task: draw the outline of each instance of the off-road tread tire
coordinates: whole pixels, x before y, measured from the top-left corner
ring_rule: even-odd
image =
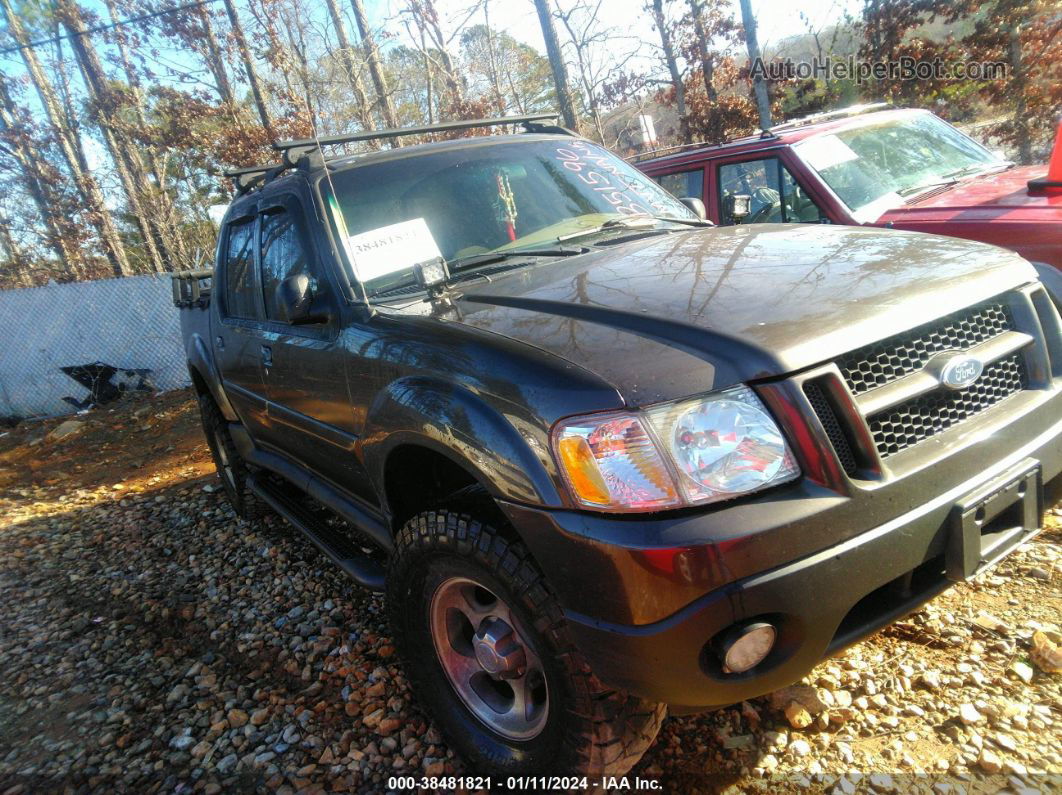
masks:
[[[248,467],[239,454],[228,430],[228,424],[212,397],[206,394],[199,394],[198,399],[202,421],[210,452],[225,493],[233,509],[238,516],[249,521],[254,521],[270,514],[270,509],[247,485],[249,473]],[[235,489],[222,474],[222,463],[215,448],[215,444],[223,445],[230,464],[236,485]]]
[[[547,770],[519,772],[525,774],[599,777],[623,775],[636,764],[656,738],[666,714],[666,707],[605,686],[594,674],[576,646],[558,601],[523,543],[506,538],[500,531],[468,514],[438,509],[414,516],[399,531],[388,577],[387,607],[397,649],[407,659],[410,646],[405,620],[414,608],[410,601],[415,595],[401,592],[408,587],[409,569],[427,557],[440,554],[457,555],[477,562],[511,590],[505,597],[519,600],[534,618],[534,629],[539,633],[540,653],[551,654],[563,670],[569,689],[568,719],[564,722],[567,735],[560,746],[570,752],[566,758],[553,758]]]

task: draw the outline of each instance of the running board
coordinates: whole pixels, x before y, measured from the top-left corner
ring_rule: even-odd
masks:
[[[269,483],[250,475],[247,484],[253,492],[296,527],[317,547],[357,583],[373,591],[384,591],[385,572],[383,567],[363,553],[349,538],[324,525],[309,511],[285,494],[282,489],[271,487]]]

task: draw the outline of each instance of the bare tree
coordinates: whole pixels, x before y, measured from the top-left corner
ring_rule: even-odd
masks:
[[[584,107],[589,114],[599,141],[605,142],[603,91],[605,86],[625,70],[628,64],[638,53],[640,42],[615,26],[606,24],[603,17],[608,8],[604,0],[557,0],[556,16],[567,35],[566,45],[570,48]]]
[[[457,109],[463,104],[465,97],[461,79],[450,51],[449,45],[453,37],[444,35],[434,0],[407,0],[407,9],[420,34],[422,49],[426,58],[431,60],[436,71],[441,74],[452,106]],[[425,38],[430,47],[425,46]]]
[[[570,89],[569,79],[566,66],[553,22],[552,3],[548,0],[534,0],[546,48],[548,58],[551,65],[558,102],[565,125],[578,132],[579,126]]]
[[[667,17],[664,5],[665,0],[652,0],[650,10],[660,37],[662,54],[668,71],[675,96],[676,108],[679,117],[683,140],[687,138],[686,132],[687,127],[686,120],[687,113],[685,95],[685,88],[681,71],[678,65],[675,43],[672,36],[671,26]]]
[[[346,72],[353,93],[356,113],[364,129],[369,130],[375,129],[370,106],[360,72],[360,65],[355,61],[353,48],[347,35],[345,24],[339,9],[337,0],[325,0],[339,45],[339,56]]]

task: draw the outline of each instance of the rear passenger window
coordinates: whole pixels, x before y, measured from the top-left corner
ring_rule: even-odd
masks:
[[[704,173],[703,168],[689,171],[655,177],[654,178],[662,187],[678,198],[694,198],[703,199],[703,191]]]
[[[229,226],[226,248],[224,281],[225,287],[225,309],[228,316],[238,318],[254,319],[257,315],[257,303],[255,293],[253,235],[254,225],[252,219],[245,219]]]
[[[295,216],[285,208],[277,208],[261,216],[261,277],[267,319],[280,320],[282,315],[277,305],[276,296],[278,286],[290,276],[304,274],[309,277],[314,294],[318,294],[319,288],[314,270],[311,266],[309,252],[301,234]]]

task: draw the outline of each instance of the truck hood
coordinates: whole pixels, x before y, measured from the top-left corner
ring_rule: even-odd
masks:
[[[562,260],[551,260],[495,277],[490,283],[471,282],[461,286],[464,294],[457,302],[458,322],[540,348],[599,375],[615,387],[628,405],[642,405],[687,396],[801,369],[959,309],[1036,278],[1034,268],[1011,251],[960,239],[870,228],[817,225],[752,225],[683,231],[607,247]]]
[[[873,223],[904,222],[923,220],[963,220],[978,221],[999,219],[1062,223],[1062,193],[1030,192],[1027,184],[1030,179],[1044,176],[1046,165],[1014,168],[971,178],[929,194],[913,203],[890,210]]]

